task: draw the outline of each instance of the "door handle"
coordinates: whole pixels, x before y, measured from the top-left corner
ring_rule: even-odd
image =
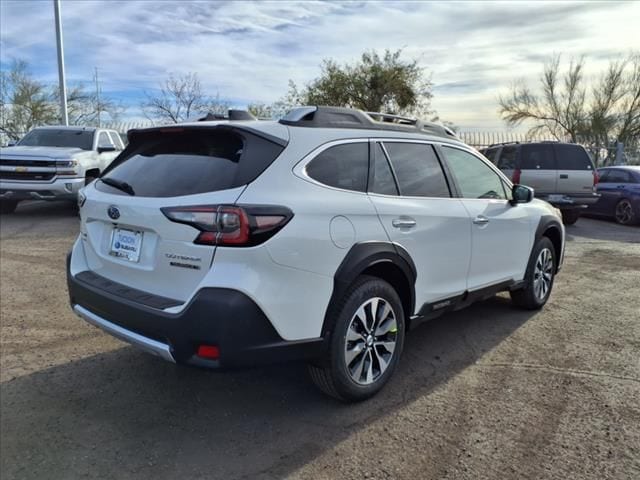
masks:
[[[483,225],[488,224],[490,220],[486,217],[482,215],[478,215],[473,221],[474,224],[479,225]]]
[[[566,179],[570,178],[568,176],[568,174],[560,174],[560,179]]]
[[[392,220],[392,226],[396,228],[410,228],[415,227],[416,223],[417,222],[413,219],[408,217],[404,217],[400,218],[397,218]]]

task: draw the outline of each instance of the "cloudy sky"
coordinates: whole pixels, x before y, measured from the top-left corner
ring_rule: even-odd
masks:
[[[128,105],[129,118],[141,117],[138,105],[145,91],[153,91],[169,73],[197,72],[206,89],[240,107],[255,101],[272,102],[285,95],[289,78],[302,85],[318,76],[321,59],[331,58],[344,62],[356,60],[365,49],[404,49],[405,59],[417,58],[434,82],[434,106],[441,117],[467,129],[503,129],[497,110],[497,95],[506,91],[515,78],[536,83],[544,59],[555,53],[586,57],[588,75],[595,75],[611,60],[639,48],[640,1],[569,2],[517,1],[505,2],[421,2],[225,1],[121,1],[62,0],[65,57],[68,83],[91,83],[95,66],[99,68],[103,93]],[[33,74],[43,82],[54,85],[58,81],[52,0],[0,0],[0,64],[4,70],[14,58],[28,60]]]

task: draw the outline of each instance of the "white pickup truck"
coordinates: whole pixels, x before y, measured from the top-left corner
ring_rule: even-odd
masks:
[[[117,131],[88,127],[75,127],[54,126],[34,128],[15,145],[0,149],[0,212],[4,214],[14,212],[19,201],[31,199],[44,200],[75,200],[79,190],[98,176],[124,148],[123,142]]]

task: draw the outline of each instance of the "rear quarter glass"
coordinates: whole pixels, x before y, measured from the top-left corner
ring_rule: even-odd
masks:
[[[131,142],[123,153],[104,174],[102,178],[111,178],[130,185],[135,196],[148,197],[169,197],[189,195],[231,189],[247,184],[254,180],[280,155],[284,147],[249,132],[224,128],[199,128],[188,129],[172,129],[141,131],[132,137]],[[118,195],[128,194],[101,182],[96,182],[96,189]]]

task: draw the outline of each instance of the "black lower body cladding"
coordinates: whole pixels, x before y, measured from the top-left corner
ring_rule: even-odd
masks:
[[[312,360],[321,354],[323,345],[322,338],[299,341],[286,341],[282,339],[259,307],[248,297],[240,291],[221,288],[208,288],[200,290],[180,313],[174,314],[131,300],[131,296],[125,294],[127,287],[122,285],[120,295],[97,287],[94,281],[88,282],[82,280],[82,275],[74,276],[70,274],[68,258],[67,267],[67,280],[71,305],[78,305],[107,321],[131,332],[168,345],[176,362],[217,369],[246,367],[291,360]],[[221,353],[216,361],[196,356],[199,345],[216,345]]]

